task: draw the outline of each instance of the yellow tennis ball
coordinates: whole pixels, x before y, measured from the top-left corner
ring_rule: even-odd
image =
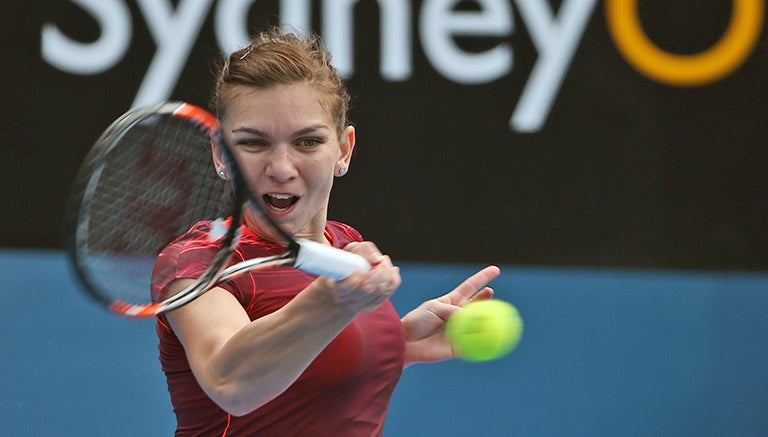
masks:
[[[460,357],[469,361],[485,361],[497,359],[511,352],[517,345],[522,337],[523,327],[523,322],[516,308],[512,305],[504,301],[492,299],[471,302],[453,313],[446,323],[445,332],[446,338]]]

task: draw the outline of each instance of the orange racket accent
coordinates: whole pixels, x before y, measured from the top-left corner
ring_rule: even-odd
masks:
[[[114,302],[108,306],[111,310],[122,316],[137,318],[147,318],[156,316],[161,310],[163,306],[159,304],[142,305],[138,305],[121,302]]]
[[[174,115],[182,116],[195,121],[210,131],[214,131],[218,129],[219,123],[217,119],[212,114],[201,108],[191,104],[183,103],[174,111]]]

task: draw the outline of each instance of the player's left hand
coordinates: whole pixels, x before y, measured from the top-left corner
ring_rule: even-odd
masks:
[[[424,302],[401,319],[406,337],[405,365],[417,362],[431,362],[445,360],[455,357],[454,351],[443,335],[444,325],[453,312],[471,301],[492,298],[494,291],[486,285],[500,275],[500,269],[495,266],[488,266],[469,277],[453,290],[442,296]]]

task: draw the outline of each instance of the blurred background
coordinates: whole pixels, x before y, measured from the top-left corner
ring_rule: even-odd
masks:
[[[133,106],[175,98],[207,107],[214,58],[246,44],[248,32],[280,23],[321,33],[351,88],[358,145],[349,174],[336,183],[329,217],[352,224],[403,266],[404,283],[393,300],[400,313],[449,289],[487,262],[501,265],[504,274],[493,284],[498,296],[516,305],[527,323],[524,337],[515,353],[491,363],[448,362],[407,368],[393,399],[385,435],[405,435],[764,435],[768,433],[768,349],[763,338],[768,308],[768,43],[764,0],[601,0],[323,0],[33,0],[5,2],[2,18],[2,112],[4,123],[0,220],[1,339],[0,435],[170,435],[175,423],[158,362],[153,322],[121,319],[108,314],[82,296],[66,259],[63,225],[70,184],[87,150],[109,122]]]

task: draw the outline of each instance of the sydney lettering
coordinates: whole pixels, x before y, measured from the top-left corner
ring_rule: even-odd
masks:
[[[519,132],[536,132],[544,125],[595,8],[597,0],[563,0],[555,13],[549,0],[474,0],[472,10],[456,9],[461,0],[423,0],[416,12],[412,0],[377,0],[380,17],[380,75],[383,80],[394,82],[408,81],[413,75],[413,48],[417,40],[428,62],[445,78],[459,84],[476,85],[491,82],[509,75],[514,67],[514,48],[510,41],[515,30],[515,13],[533,44],[537,57],[511,114],[510,129]],[[257,0],[135,0],[157,48],[133,101],[134,106],[166,100],[172,92],[207,17],[213,13],[215,37],[220,51],[227,53],[246,45],[248,38],[248,14],[259,5]],[[734,18],[721,44],[695,58],[671,55],[649,43],[640,26],[636,1],[606,0],[608,28],[620,52],[638,71],[659,82],[694,85],[716,80],[737,68],[750,53],[759,37],[763,19],[764,0],[733,0]],[[82,42],[69,37],[53,23],[46,23],[41,30],[41,53],[44,60],[60,70],[76,75],[95,75],[110,69],[123,59],[131,44],[134,20],[124,0],[70,0],[91,16],[100,28],[100,36],[94,41]],[[310,0],[278,0],[280,21],[300,30],[310,29],[314,12],[322,17],[320,32],[333,56],[335,65],[344,76],[355,75],[354,7],[358,0],[323,0],[315,12]],[[489,38],[499,42],[483,51],[470,53],[456,44],[456,37]]]

